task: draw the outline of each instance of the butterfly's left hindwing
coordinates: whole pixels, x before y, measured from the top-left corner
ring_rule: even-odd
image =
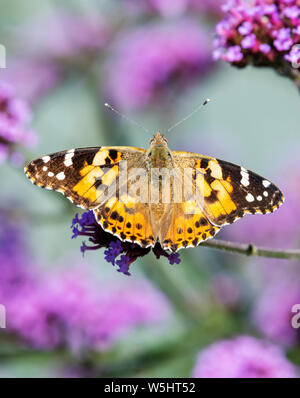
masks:
[[[82,148],[59,152],[41,157],[29,163],[25,168],[25,172],[28,177],[34,184],[44,188],[60,192],[76,205],[85,209],[93,209],[99,205],[99,198],[101,190],[109,186],[114,183],[119,173],[119,163],[123,160],[139,163],[144,154],[145,150],[139,148],[127,147],[93,147],[91,148]]]

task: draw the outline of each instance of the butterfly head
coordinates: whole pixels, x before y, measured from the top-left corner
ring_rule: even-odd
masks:
[[[150,143],[151,147],[156,146],[162,146],[167,148],[168,141],[167,140],[158,130],[154,135],[152,139],[151,137]]]

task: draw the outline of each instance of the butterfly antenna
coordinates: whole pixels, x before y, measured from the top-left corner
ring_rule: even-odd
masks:
[[[175,128],[179,125],[184,122],[192,116],[211,101],[210,99],[206,99],[204,102],[195,109],[189,114],[185,117],[180,120],[169,128],[168,127],[167,132],[169,132]]]
[[[125,119],[131,123],[142,129],[146,132],[149,133],[149,130],[148,130],[143,126],[137,122],[126,115],[120,112],[111,106],[110,104],[106,103],[103,105],[108,108],[112,111],[119,115],[121,117]]]

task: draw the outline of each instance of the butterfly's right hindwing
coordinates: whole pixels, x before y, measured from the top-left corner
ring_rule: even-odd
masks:
[[[144,150],[139,148],[127,147],[92,147],[63,151],[41,157],[29,163],[25,168],[25,172],[28,177],[35,185],[48,189],[60,192],[76,205],[85,209],[92,209],[98,206],[101,194],[108,187],[114,183],[119,173],[119,163],[123,160],[127,160],[139,162],[144,154]]]

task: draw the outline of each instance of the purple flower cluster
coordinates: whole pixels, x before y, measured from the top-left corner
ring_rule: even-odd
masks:
[[[298,377],[298,369],[286,359],[283,351],[277,346],[262,340],[249,336],[238,336],[233,339],[218,341],[201,351],[197,358],[196,364],[193,373],[193,377],[202,378],[294,378]]]
[[[72,239],[78,236],[83,236],[88,237],[88,241],[92,244],[87,246],[84,241],[81,247],[81,252],[84,254],[86,250],[96,250],[102,248],[107,248],[104,252],[106,261],[119,267],[118,271],[126,275],[130,275],[129,270],[130,265],[138,258],[142,257],[150,252],[151,248],[143,248],[137,244],[129,242],[121,242],[117,237],[102,229],[100,225],[96,220],[92,211],[84,212],[80,217],[77,213],[73,221],[71,226],[73,233]],[[169,253],[163,250],[158,243],[151,249],[158,260],[162,256],[167,257],[171,265],[180,263],[179,253]]]
[[[6,307],[7,319],[7,326],[6,333],[11,334],[37,349],[47,350],[65,347],[77,352],[86,349],[100,350],[109,348],[113,343],[131,329],[139,325],[151,325],[166,318],[170,312],[170,307],[164,296],[157,291],[145,280],[125,281],[120,284],[105,283],[101,279],[98,283],[94,275],[88,267],[74,266],[66,268],[62,271],[49,274],[40,274],[29,258],[23,239],[23,233],[17,225],[0,213],[0,303]]]
[[[261,333],[268,338],[284,346],[291,346],[295,344],[299,341],[299,329],[292,328],[292,317],[295,315],[292,311],[292,307],[296,304],[300,304],[300,293],[299,282],[296,278],[292,281],[285,280],[288,278],[280,277],[282,278],[277,278],[265,288],[263,293],[256,304],[252,316],[253,322]]]
[[[22,288],[17,295],[4,302],[8,315],[8,330],[16,334],[34,348],[47,350],[62,347],[66,347],[76,352],[85,349],[103,350],[109,348],[114,342],[131,329],[140,325],[151,325],[164,319],[169,314],[169,308],[165,298],[151,286],[144,281],[140,281],[119,285],[112,285],[96,284],[91,274],[87,272],[87,266],[84,271],[73,266],[63,273],[45,276],[30,286]]]
[[[5,304],[5,298],[13,297],[19,292],[21,288],[28,284],[31,280],[30,273],[30,269],[31,265],[28,253],[26,249],[26,244],[24,240],[24,230],[21,229],[20,220],[9,220],[7,215],[2,210],[0,213],[0,303]],[[25,262],[28,266],[26,267],[22,266]],[[7,209],[7,213],[9,213],[9,209]]]
[[[113,102],[123,109],[127,108],[132,109],[142,108],[169,98],[171,93],[174,102],[174,90],[180,90],[182,96],[182,90],[190,86],[195,80],[206,76],[212,65],[210,48],[207,35],[199,25],[190,20],[179,21],[162,25],[156,24],[147,25],[127,34],[123,32],[122,38],[116,46],[115,54],[108,64],[107,92]]]
[[[31,112],[26,102],[20,99],[15,97],[12,87],[6,84],[2,83],[0,85],[0,164],[9,159],[13,164],[18,165],[22,164],[24,160],[22,155],[18,152],[16,147],[20,145],[26,147],[30,147],[35,145],[37,141],[37,135],[30,129],[29,125],[31,121]]]
[[[220,58],[236,66],[241,67],[245,66],[251,63],[255,65],[268,66],[272,66],[277,69],[281,68],[286,64],[297,64],[300,60],[300,48],[296,45],[300,43],[300,5],[299,0],[255,0],[251,2],[243,0],[230,0],[222,7],[226,14],[224,19],[217,24],[214,56],[215,60]]]

